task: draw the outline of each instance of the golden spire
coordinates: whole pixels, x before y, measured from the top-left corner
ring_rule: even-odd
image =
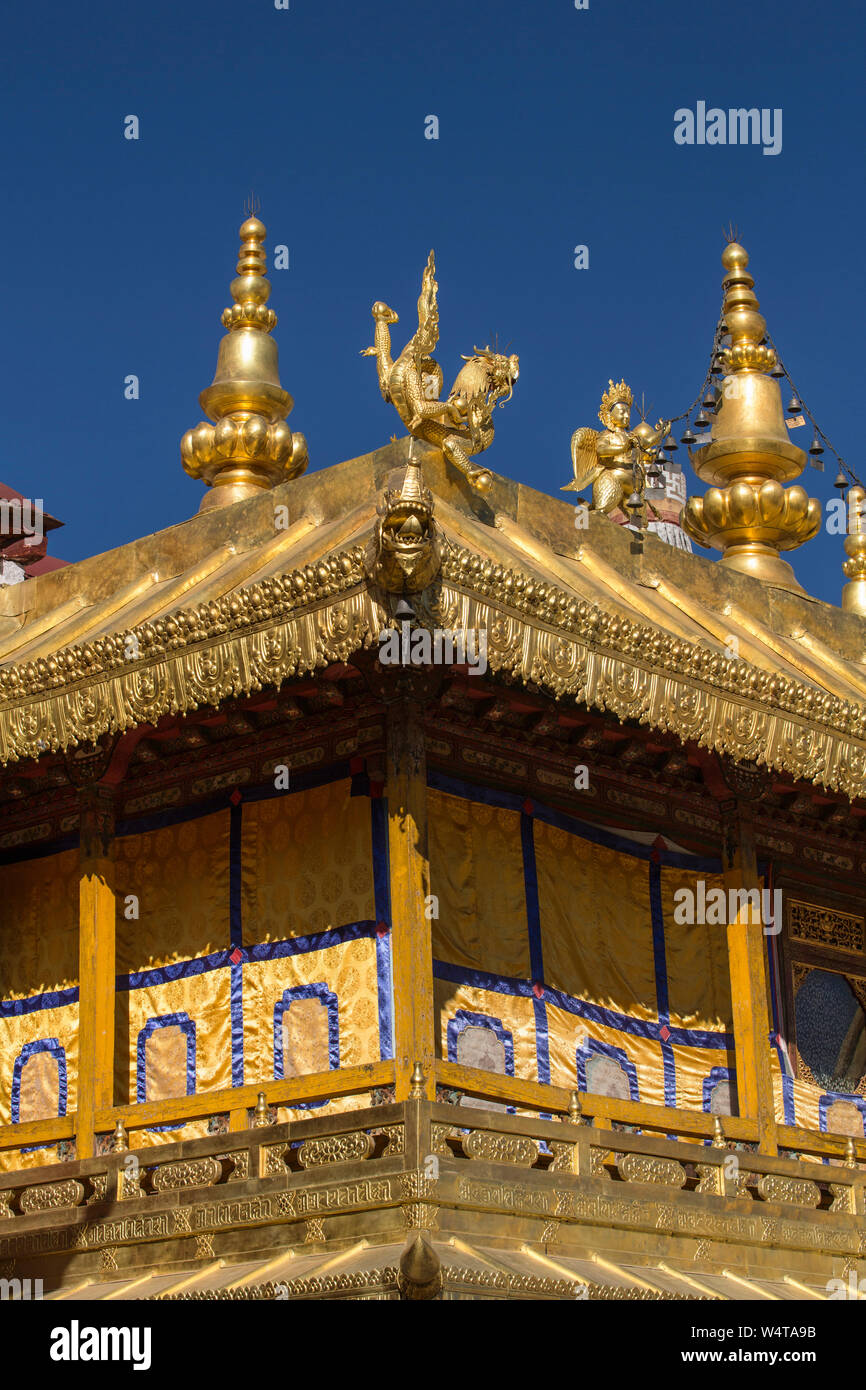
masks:
[[[842,609],[866,617],[866,491],[858,484],[849,489],[847,500],[848,510],[848,522],[844,548],[849,558],[842,565],[843,571],[849,582],[842,589]]]
[[[277,315],[266,305],[272,288],[266,277],[265,225],[252,215],[240,227],[241,244],[236,277],[229,286],[233,304],[222,312],[222,322],[227,331],[220,344],[215,380],[199,397],[200,405],[213,424],[201,423],[181,438],[182,465],[190,476],[202,479],[212,490],[206,493],[199,510],[204,511],[246,499],[304,472],[308,461],[306,441],[302,434],[292,433],[285,421],[293,406],[293,399],[282,387],[279,377],[277,344],[270,335],[277,322]]]
[[[747,270],[749,257],[743,247],[733,240],[723,252],[725,298],[723,312],[727,344],[720,352],[724,375],[721,398],[712,428],[712,442],[694,453],[692,463],[698,476],[711,487],[703,498],[690,498],[682,512],[682,526],[701,545],[722,550],[722,564],[777,586],[802,593],[791,566],[778,554],[812,539],[821,527],[822,507],[800,486],[782,487],[802,473],[806,453],[791,443],[785,423],[779,385],[769,373],[776,363],[775,351],[764,343],[766,325],[753,290],[754,280]]]

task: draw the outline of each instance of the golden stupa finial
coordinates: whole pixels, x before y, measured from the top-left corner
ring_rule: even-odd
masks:
[[[248,498],[302,473],[309,462],[305,436],[291,431],[285,421],[294,403],[280,383],[277,346],[271,335],[278,316],[266,305],[272,289],[266,275],[265,226],[253,212],[258,202],[252,194],[246,204],[250,214],[241,226],[237,275],[230,287],[233,305],[223,311],[221,321],[227,332],[220,345],[214,382],[199,397],[200,405],[212,424],[203,422],[182,437],[181,450],[183,465],[189,476],[202,479],[210,489],[199,508],[200,512]]]
[[[849,488],[847,496],[847,531],[844,546],[848,558],[842,565],[843,572],[849,581],[842,589],[842,609],[866,617],[866,490],[858,484]]]
[[[710,442],[691,457],[697,475],[711,487],[703,498],[690,498],[682,512],[682,527],[701,545],[722,550],[722,564],[774,585],[801,593],[791,565],[782,559],[779,551],[792,549],[815,537],[822,523],[821,502],[809,498],[803,486],[783,487],[801,474],[806,460],[805,452],[791,443],[786,426],[778,382],[769,374],[777,363],[775,351],[766,341],[766,321],[760,313],[746,250],[734,239],[729,239],[721,259],[725,268],[723,320],[725,343],[718,354],[724,378]]]

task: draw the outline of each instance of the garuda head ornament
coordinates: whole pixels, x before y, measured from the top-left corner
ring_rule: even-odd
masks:
[[[610,414],[612,407],[619,403],[626,403],[630,409],[633,402],[632,391],[623,379],[617,384],[609,378],[609,388],[603,395],[598,415],[600,420],[607,429],[612,429],[613,423]]]

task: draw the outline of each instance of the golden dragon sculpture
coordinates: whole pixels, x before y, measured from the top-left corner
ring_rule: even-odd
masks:
[[[473,489],[484,492],[491,486],[492,476],[488,469],[471,464],[471,458],[487,449],[494,438],[493,409],[509,400],[520,369],[517,355],[506,356],[488,348],[474,350],[459,373],[446,400],[440,399],[444,374],[432,354],[439,340],[439,322],[434,254],[431,250],[422,278],[422,287],[418,302],[418,327],[395,361],[391,356],[390,326],[399,321],[396,312],[380,300],[371,307],[375,325],[374,345],[363,350],[361,355],[376,357],[380,390],[385,401],[393,405],[410,434],[440,448],[445,457],[465,475]]]

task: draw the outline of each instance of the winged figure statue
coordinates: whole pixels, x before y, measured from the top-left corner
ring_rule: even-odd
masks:
[[[605,429],[600,432],[588,427],[579,427],[571,437],[571,453],[574,478],[561,489],[579,492],[592,487],[591,508],[606,515],[623,506],[624,499],[635,489],[643,499],[646,481],[645,474],[646,462],[653,456],[669,429],[669,421],[659,421],[654,429],[643,422],[633,431],[629,428],[633,396],[630,387],[622,380],[616,384],[610,379],[608,390],[604,392],[598,415]]]

